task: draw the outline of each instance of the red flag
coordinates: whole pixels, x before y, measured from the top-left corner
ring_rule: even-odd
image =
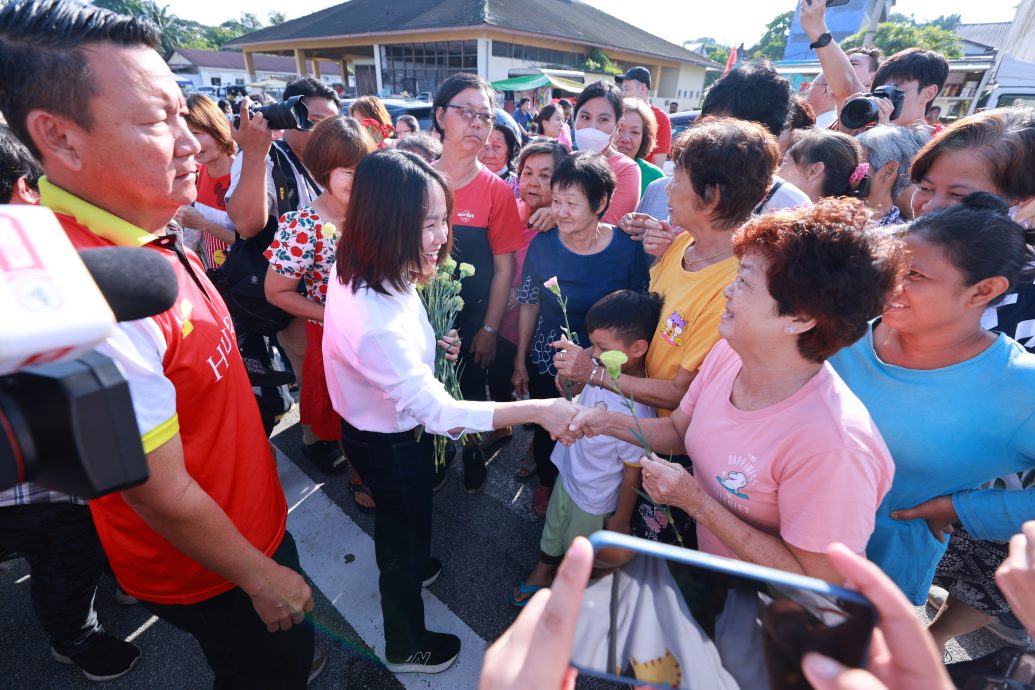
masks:
[[[737,62],[738,58],[738,50],[736,46],[732,47],[732,48],[724,70],[723,75],[729,72],[734,66]]]

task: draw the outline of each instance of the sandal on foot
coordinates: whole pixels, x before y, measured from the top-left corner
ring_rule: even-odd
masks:
[[[547,588],[547,586],[529,585],[522,581],[516,589],[516,594],[511,597],[510,603],[514,606],[521,608],[525,606],[534,594],[538,591]],[[524,597],[519,599],[519,596]]]
[[[525,455],[518,464],[514,474],[515,478],[520,479],[528,479],[537,473],[537,466],[534,458],[529,455]]]
[[[373,501],[373,496],[368,486],[362,483],[349,482],[348,487],[354,501],[360,512],[367,514],[372,514],[376,512],[376,506],[363,506],[357,499],[357,494],[361,494],[367,496]]]

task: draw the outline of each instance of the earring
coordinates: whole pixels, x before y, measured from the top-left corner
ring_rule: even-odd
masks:
[[[792,326],[788,326],[785,328],[785,332],[789,335],[793,335],[795,332],[794,328]]]

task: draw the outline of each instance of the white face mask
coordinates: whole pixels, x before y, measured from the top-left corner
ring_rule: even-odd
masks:
[[[579,150],[590,151],[601,153],[611,144],[612,135],[598,129],[591,127],[588,127],[574,130],[576,144]]]

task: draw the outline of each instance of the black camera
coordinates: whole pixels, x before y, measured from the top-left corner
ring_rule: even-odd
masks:
[[[249,113],[251,117],[261,113],[272,130],[286,130],[290,129],[304,131],[311,131],[315,125],[309,119],[308,109],[300,96],[294,96],[284,101],[254,108],[249,108]],[[240,127],[240,114],[234,116],[234,128]]]
[[[877,121],[879,114],[878,99],[888,99],[893,103],[894,109],[890,117],[892,121],[896,120],[901,114],[905,93],[893,84],[886,84],[875,88],[871,93],[850,99],[844,103],[840,116],[840,121],[843,126],[853,130],[862,128]]]

